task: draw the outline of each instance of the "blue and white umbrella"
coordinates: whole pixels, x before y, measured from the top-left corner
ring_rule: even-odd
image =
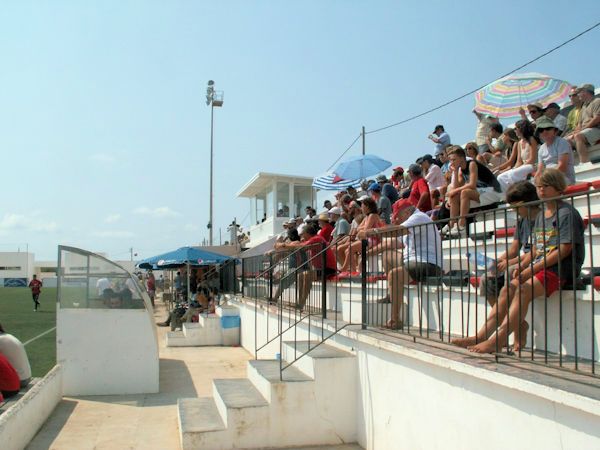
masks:
[[[344,180],[349,179],[364,179],[382,172],[391,166],[392,163],[377,156],[372,154],[367,154],[353,157],[340,163],[333,171],[333,173]]]
[[[348,180],[343,180],[338,177],[332,172],[328,172],[324,174],[316,177],[313,180],[312,186],[318,189],[323,190],[332,190],[339,191],[347,188],[351,186],[357,188],[360,186],[360,180],[356,179]]]

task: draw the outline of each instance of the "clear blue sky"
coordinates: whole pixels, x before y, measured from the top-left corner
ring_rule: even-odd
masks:
[[[35,2],[8,0],[0,3],[0,146],[3,155],[0,251],[12,250],[27,243],[38,259],[54,259],[59,242],[105,253],[116,259],[128,259],[130,246],[142,257],[184,245],[196,244],[208,236],[210,109],[205,103],[205,83],[211,78],[225,94],[224,107],[215,111],[215,236],[236,217],[240,220],[248,214],[249,202],[234,195],[258,170],[310,176],[324,172],[366,125],[367,130],[393,123],[455,97],[493,79],[600,21],[600,1],[465,2],[331,1],[282,2],[268,1],[71,1]],[[437,123],[443,123],[455,142],[462,143],[472,138],[476,125],[470,97],[425,117],[384,132],[367,136],[367,151],[403,165],[432,149],[427,137]],[[597,56],[600,29],[595,30],[527,68],[576,83],[600,83],[600,60]],[[360,153],[359,144],[349,154]]]

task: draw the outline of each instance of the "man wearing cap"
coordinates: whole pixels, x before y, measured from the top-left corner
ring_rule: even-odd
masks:
[[[436,144],[434,153],[436,157],[446,149],[451,143],[450,136],[445,131],[443,125],[437,125],[432,133],[427,137]]]
[[[380,186],[382,195],[389,199],[391,204],[395,203],[399,199],[399,195],[397,189],[392,185],[384,174],[382,174],[378,176],[377,175],[376,180]]]
[[[552,102],[546,106],[544,115],[553,121],[555,125],[559,131],[559,135],[563,133],[567,125],[567,118],[559,113],[561,109],[557,103]]]
[[[385,327],[397,329],[402,327],[403,317],[401,306],[403,302],[404,286],[412,280],[419,282],[423,281],[428,277],[440,277],[443,272],[443,259],[441,238],[437,229],[430,217],[415,208],[408,199],[402,199],[394,204],[393,220],[394,226],[382,228],[365,233],[368,236],[379,235],[394,236],[395,239],[385,239],[379,244],[367,250],[367,255],[374,255],[383,252],[384,259],[386,266],[389,298],[392,304],[391,317]],[[359,233],[359,238],[363,237]],[[386,301],[387,297],[381,301]]]
[[[527,104],[527,111],[531,118],[531,122],[534,124],[540,118],[544,115],[544,110],[543,106],[539,103]],[[528,121],[527,115],[524,109],[520,107],[519,113],[522,119]]]
[[[421,165],[416,164],[411,164],[409,167],[408,172],[411,179],[410,192],[408,199],[411,203],[414,206],[422,212],[426,212],[431,210],[431,200],[429,187],[427,181],[423,178]]]
[[[330,222],[329,214],[326,211],[318,216],[318,222],[320,229],[317,234],[323,238],[328,245],[331,242],[333,229],[334,229]]]
[[[578,126],[577,127],[574,134],[574,139],[577,151],[579,155],[580,163],[585,163],[590,162],[588,151],[588,147],[593,146],[600,140],[600,98],[594,98],[595,87],[590,84],[584,84],[578,90],[578,95],[583,103]]]
[[[391,222],[392,205],[389,199],[381,194],[381,187],[377,182],[373,182],[369,187],[369,193],[372,199],[377,203],[378,213],[381,218],[388,226]]]
[[[345,219],[343,209],[338,206],[332,208],[329,212],[331,222],[335,224],[332,234],[332,242],[337,242],[343,237],[349,234],[350,230],[350,226],[349,222]]]
[[[567,140],[558,136],[558,130],[554,123],[548,118],[544,117],[538,120],[536,128],[540,137],[544,142],[540,147],[538,153],[538,165],[535,177],[537,179],[540,177],[544,169],[549,167],[556,168],[565,174],[568,184],[575,184],[575,178],[573,152]]]
[[[490,130],[490,128],[493,124],[498,122],[497,118],[490,114],[483,114],[473,109],[473,112],[476,116],[478,120],[478,123],[476,131],[475,140],[478,147],[478,153],[482,154],[488,151],[492,151],[487,141]]]

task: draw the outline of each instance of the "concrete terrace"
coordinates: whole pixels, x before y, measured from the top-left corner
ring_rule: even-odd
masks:
[[[160,353],[160,393],[154,394],[111,396],[64,397],[47,421],[26,448],[30,450],[51,449],[55,450],[148,449],[167,450],[180,448],[177,420],[177,399],[189,397],[212,397],[212,380],[216,378],[238,378],[246,376],[247,361],[254,357],[241,347],[165,347],[165,335],[169,328],[158,326],[158,337]],[[341,445],[333,447],[310,447],[303,450],[315,450],[323,448],[338,450],[360,450],[360,445]],[[159,300],[154,315],[155,321],[162,321],[166,316],[165,306]]]

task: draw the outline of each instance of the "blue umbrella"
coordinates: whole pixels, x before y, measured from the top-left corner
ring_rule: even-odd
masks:
[[[390,167],[392,163],[375,155],[368,154],[354,157],[340,163],[333,171],[335,175],[345,180],[350,180],[363,179],[379,173]]]
[[[137,267],[144,269],[153,269],[158,270],[162,269],[175,268],[186,264],[194,266],[219,264],[232,259],[229,257],[193,247],[183,247],[176,250],[151,257],[138,262]]]
[[[318,189],[325,190],[341,190],[351,186],[356,188],[360,186],[360,180],[346,180],[336,181],[336,174],[329,172],[328,173],[315,177],[313,180],[312,186]]]

